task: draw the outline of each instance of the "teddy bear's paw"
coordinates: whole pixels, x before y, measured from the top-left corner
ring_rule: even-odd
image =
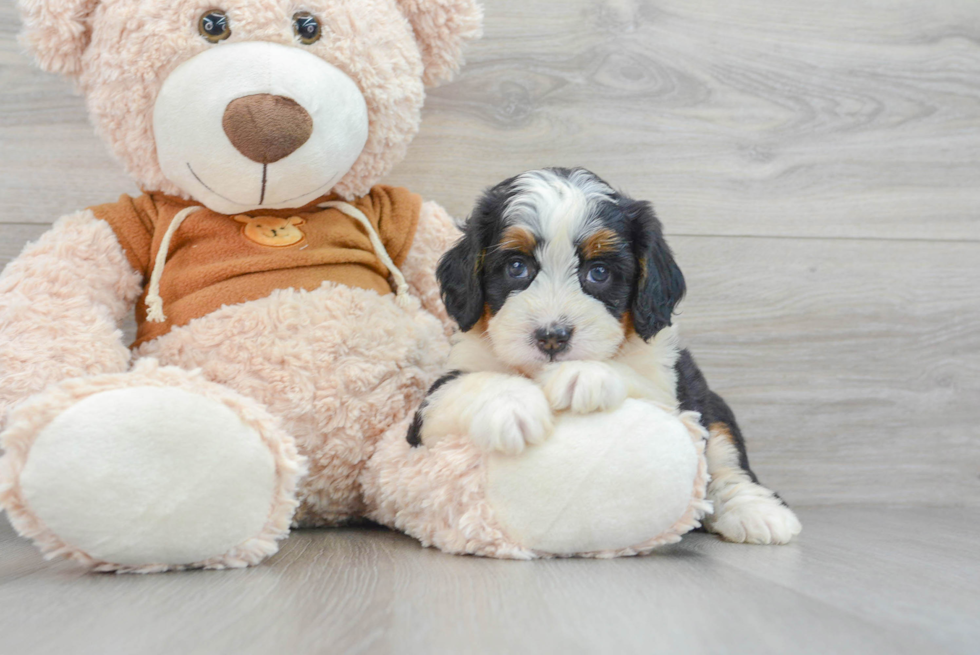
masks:
[[[58,406],[60,395],[13,422],[4,438],[29,445],[25,460],[9,463],[20,470],[15,491],[19,500],[6,506],[22,532],[35,538],[45,552],[64,555],[104,570],[154,571],[191,566],[222,568],[254,564],[275,550],[275,540],[283,531],[269,525],[271,512],[287,525],[296,503],[290,498],[280,498],[280,488],[299,473],[292,441],[285,445],[275,420],[252,402],[209,383],[187,379],[188,389],[156,386],[133,386],[99,391],[65,406]],[[37,433],[26,432],[37,412],[50,413],[53,418]],[[104,388],[125,379],[124,375],[101,380]]]
[[[714,515],[706,520],[706,525],[710,531],[718,534],[728,541],[739,543],[762,544],[785,544],[801,532],[802,526],[795,513],[767,490],[768,494],[762,495],[751,494],[736,496],[718,506]]]
[[[553,409],[557,411],[567,410],[581,414],[615,409],[622,405],[627,395],[626,385],[621,376],[610,366],[604,362],[590,361],[570,361],[546,365],[536,379],[541,386]]]
[[[553,415],[547,399],[541,389],[529,381],[517,378],[489,389],[480,400],[471,422],[469,431],[470,437],[481,449],[488,451],[498,451],[512,455],[520,454],[527,444],[537,444],[542,442],[550,435],[553,425]]]

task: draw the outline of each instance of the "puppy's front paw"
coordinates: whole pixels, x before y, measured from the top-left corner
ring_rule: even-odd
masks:
[[[488,451],[495,450],[514,455],[521,453],[526,444],[542,443],[551,434],[553,417],[551,409],[542,391],[530,381],[517,379],[505,386],[489,389],[473,416],[469,431],[471,438],[481,448]]]
[[[567,410],[580,414],[615,409],[623,403],[627,395],[626,385],[619,373],[606,363],[593,361],[568,361],[545,366],[536,378],[555,411]]]
[[[765,544],[786,544],[801,531],[802,527],[794,512],[774,497],[748,495],[735,497],[718,507],[714,516],[705,521],[709,530],[722,536],[725,540],[738,543]]]

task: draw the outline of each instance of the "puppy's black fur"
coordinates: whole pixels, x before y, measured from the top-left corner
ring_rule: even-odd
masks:
[[[588,261],[580,250],[582,264],[593,261],[608,267],[611,282],[600,286],[592,285],[584,276],[587,266],[579,266],[583,291],[602,301],[613,317],[624,318],[629,313],[633,328],[646,342],[671,323],[674,310],[687,291],[685,280],[663,235],[663,228],[650,203],[633,199],[617,192],[610,200],[597,208],[596,218],[602,226],[621,238],[617,247]],[[535,273],[533,257],[494,247],[501,242],[505,228],[504,211],[517,192],[516,175],[487,190],[479,200],[464,229],[464,236],[442,257],[437,270],[437,276],[448,313],[465,333],[473,328],[485,312],[494,315],[511,294],[530,284]],[[721,397],[712,391],[690,353],[683,349],[675,366],[678,378],[676,393],[682,409],[700,412],[704,428],[727,431],[739,455],[739,465],[754,483],[759,481],[750,468],[743,438],[732,411]],[[524,281],[507,277],[504,267],[516,257],[522,257],[531,272]],[[421,407],[408,433],[408,440],[414,446],[421,444],[422,412]],[[455,371],[434,384],[430,392],[461,374]],[[554,168],[549,170],[567,180],[574,169]]]
[[[639,267],[639,275],[636,282],[631,311],[634,328],[643,340],[648,340],[665,327],[670,326],[674,309],[686,293],[686,281],[663,236],[663,229],[650,204],[646,202],[631,201],[626,210],[630,216],[631,236]]]
[[[448,314],[458,325],[461,331],[467,332],[479,321],[487,304],[485,291],[484,274],[487,250],[491,245],[499,242],[505,227],[501,214],[513,192],[514,177],[507,180],[487,190],[480,199],[466,223],[463,236],[440,260],[436,273],[444,303]],[[503,293],[494,293],[494,304],[501,306],[506,297]]]
[[[599,288],[590,288],[584,277],[587,267],[581,266],[583,290],[602,301],[614,316],[621,319],[629,310],[635,331],[646,341],[670,324],[673,311],[686,292],[684,277],[663,236],[662,226],[649,202],[634,200],[619,192],[612,202],[602,203],[597,212],[598,223],[623,237],[621,250],[604,255],[595,261],[608,266],[613,275],[613,283]],[[530,284],[534,274],[534,258],[494,247],[501,239],[506,226],[503,215],[508,204],[518,192],[515,183],[519,176],[514,176],[485,191],[467,221],[463,236],[441,259],[436,273],[447,312],[463,332],[470,331],[486,310],[491,316],[500,309],[510,294]],[[508,278],[504,266],[515,257],[523,257],[532,273],[523,281]],[[547,170],[567,179],[577,169],[552,168]],[[607,183],[590,173],[597,181]]]
[[[677,396],[681,409],[699,412],[701,416],[701,423],[707,428],[721,423],[731,435],[733,443],[739,451],[739,465],[750,477],[753,482],[758,482],[758,478],[750,468],[744,440],[731,409],[720,396],[709,388],[707,381],[688,349],[683,349],[675,365],[677,376]]]
[[[413,448],[422,445],[421,432],[424,423],[423,414],[425,408],[429,397],[442,386],[458,378],[463,372],[455,370],[447,373],[442,376],[433,383],[426,394],[426,400],[424,400],[416,412],[407,434],[407,441]]]

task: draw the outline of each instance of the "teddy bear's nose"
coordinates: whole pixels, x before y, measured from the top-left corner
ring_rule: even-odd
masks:
[[[246,157],[253,161],[264,164],[277,162],[299,149],[311,136],[314,122],[308,112],[293,99],[269,94],[257,94],[234,99],[226,108],[223,118],[223,129],[234,147]]]

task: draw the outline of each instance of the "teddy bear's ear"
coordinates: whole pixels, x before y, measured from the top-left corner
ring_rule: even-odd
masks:
[[[100,0],[19,0],[18,5],[24,27],[20,37],[21,42],[35,58],[39,66],[45,71],[76,76],[81,70],[81,57],[91,38],[90,18]]]
[[[397,0],[398,5],[411,24],[422,55],[424,67],[423,81],[429,87],[451,80],[463,62],[462,47],[465,41],[477,38],[482,34],[483,7],[475,0]]]
[[[288,219],[287,223],[288,225],[297,226],[305,224],[306,220],[302,218],[297,216],[293,216]]]

